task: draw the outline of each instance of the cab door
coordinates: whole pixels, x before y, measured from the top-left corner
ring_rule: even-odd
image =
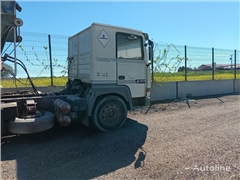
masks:
[[[131,92],[133,98],[138,97],[144,97],[146,94],[146,81],[147,81],[146,77],[147,70],[146,63],[144,59],[144,46],[143,37],[138,35],[131,34],[125,33],[117,33],[116,36],[116,41],[117,71],[117,84],[120,85],[124,85],[128,86]]]

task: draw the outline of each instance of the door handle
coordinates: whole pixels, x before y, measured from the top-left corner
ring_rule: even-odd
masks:
[[[124,80],[125,78],[125,76],[118,76],[119,80]]]

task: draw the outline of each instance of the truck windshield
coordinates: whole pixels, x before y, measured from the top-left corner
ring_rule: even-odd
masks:
[[[138,60],[143,59],[143,41],[141,36],[138,36],[130,34],[117,33],[117,58],[122,59],[136,59]]]

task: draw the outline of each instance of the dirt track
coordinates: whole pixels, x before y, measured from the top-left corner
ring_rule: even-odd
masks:
[[[186,101],[158,104],[153,105],[149,110],[146,108],[131,112],[128,120],[124,127],[114,132],[104,133],[94,133],[85,127],[75,127],[63,128],[58,126],[48,131],[31,135],[26,135],[2,137],[1,154],[2,179],[22,179],[20,180],[45,179],[157,179],[240,179],[240,163],[239,159],[240,153],[240,95],[227,95],[229,96],[216,97],[191,101]]]

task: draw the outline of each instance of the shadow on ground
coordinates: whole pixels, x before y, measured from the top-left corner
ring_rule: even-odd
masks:
[[[1,157],[3,162],[9,160],[16,160],[17,164],[17,178],[26,180],[27,179],[91,179],[127,166],[135,161],[134,167],[136,168],[140,167],[145,157],[144,152],[137,153],[137,152],[145,142],[147,134],[148,128],[146,125],[141,124],[134,120],[128,119],[124,127],[114,132],[102,133],[91,132],[88,128],[81,126],[80,127],[72,126],[67,128],[63,128],[58,125],[52,129],[45,132],[29,135],[22,135],[10,137],[2,137],[2,146]]]

